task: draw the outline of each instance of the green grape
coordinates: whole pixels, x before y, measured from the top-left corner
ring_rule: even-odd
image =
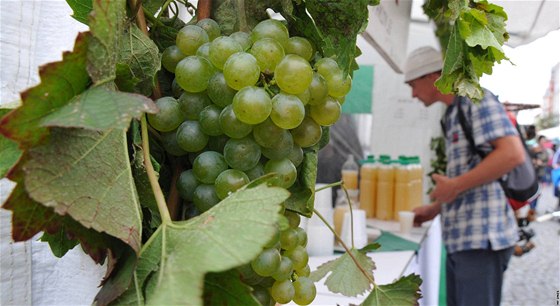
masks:
[[[341,106],[337,100],[329,96],[325,99],[325,103],[318,105],[311,105],[309,114],[312,119],[317,123],[322,126],[329,126],[335,123],[339,118],[341,114]]]
[[[286,26],[279,21],[274,19],[267,19],[257,24],[253,29],[251,33],[251,39],[253,43],[263,38],[271,38],[279,42],[282,46],[284,48],[288,45],[289,34]]]
[[[309,88],[309,86],[304,92],[296,95],[301,101],[304,105],[307,105],[309,103],[311,96]]]
[[[225,147],[225,145],[229,139],[230,138],[225,135],[220,135],[216,136],[213,136],[209,137],[208,143],[206,147],[206,150],[210,151],[214,151],[220,153],[222,153]]]
[[[188,152],[197,152],[203,149],[207,145],[208,141],[208,135],[204,134],[198,121],[184,121],[179,127],[176,134],[177,142],[180,148]]]
[[[202,213],[208,210],[220,202],[220,200],[217,195],[215,191],[215,186],[208,184],[200,184],[195,190],[193,196],[193,203],[200,213]]]
[[[311,271],[309,266],[308,263],[305,267],[298,269],[294,269],[295,273],[300,277],[302,276],[307,277],[310,275]]]
[[[266,288],[271,288],[275,281],[274,278],[270,277],[264,277],[262,281],[259,284],[259,286]],[[275,305],[271,305],[269,306],[273,306]]]
[[[254,86],[247,86],[237,92],[233,100],[233,110],[237,118],[241,121],[248,124],[257,124],[266,120],[272,111],[272,102],[266,91],[263,88]]]
[[[199,116],[199,121],[202,131],[207,135],[212,136],[216,136],[224,134],[219,123],[219,118],[222,110],[215,105],[209,105],[202,110]]]
[[[231,55],[242,51],[242,47],[237,41],[232,38],[225,36],[221,36],[212,41],[210,46],[209,53],[210,60],[215,67],[221,70],[224,68],[225,63]]]
[[[229,57],[225,63],[223,69],[224,76],[227,83],[232,89],[239,90],[248,86],[252,86],[256,84],[260,76],[260,69],[257,61],[253,55],[245,52],[239,52]]]
[[[239,170],[233,169],[229,169],[222,172],[215,180],[216,192],[219,198],[222,199],[226,198],[229,194],[237,190],[248,183],[249,183],[249,179],[245,173]]]
[[[181,198],[189,201],[193,201],[194,196],[194,192],[197,186],[200,184],[194,175],[192,169],[188,169],[190,170],[183,171],[180,175],[177,181],[177,190]]]
[[[193,164],[195,159],[202,153],[205,151],[201,150],[200,151],[194,152],[189,152],[187,156],[190,165],[192,165]]]
[[[205,91],[208,85],[208,82],[214,73],[214,70],[211,63],[206,58],[194,55],[185,58],[178,63],[175,69],[176,81],[181,87],[183,89],[188,92],[200,92]]]
[[[284,50],[281,44],[275,40],[271,38],[263,38],[254,42],[251,48],[250,53],[255,57],[260,68],[260,71],[267,74],[272,74],[275,68],[285,55]]]
[[[335,97],[341,97],[345,96],[349,92],[351,88],[352,80],[350,76],[348,75],[345,76],[343,72],[341,71],[326,77],[325,78],[327,82],[328,90],[328,95]]]
[[[316,289],[315,285],[313,281],[307,277],[299,277],[293,284],[294,290],[295,288],[295,293],[293,297],[294,302],[299,305],[309,305],[315,299],[316,295]]]
[[[225,159],[223,155],[217,152],[211,151],[205,151],[195,158],[192,168],[194,176],[201,182],[207,184],[214,184],[215,181],[219,174],[228,169],[228,166]]]
[[[280,265],[281,260],[281,256],[277,249],[273,248],[269,248],[262,251],[255,259],[251,261],[251,266],[255,272],[259,275],[264,276],[270,276],[277,270]]]
[[[290,227],[295,229],[296,227],[297,229],[301,221],[301,218],[299,214],[295,212],[288,210],[287,209],[284,213],[284,216],[288,219]]]
[[[240,266],[236,269],[240,274],[241,281],[249,285],[254,286],[262,282],[264,278],[256,273],[252,268],[250,263]]]
[[[205,43],[198,48],[195,55],[202,57],[210,61],[209,53],[210,47],[211,42],[206,42],[208,43]]]
[[[253,130],[253,126],[249,124],[239,121],[235,115],[233,111],[233,106],[230,104],[224,108],[220,114],[220,126],[226,135],[232,138],[239,139],[244,137],[250,134]]]
[[[307,245],[308,238],[306,232],[302,228],[298,227],[296,229],[298,237],[298,244],[304,247]]]
[[[295,167],[288,158],[277,160],[269,160],[265,165],[264,169],[266,173],[275,173],[278,175],[273,179],[271,180],[271,184],[275,186],[281,187],[286,189],[293,185],[296,179],[297,175],[297,171]]]
[[[285,136],[289,132],[281,128],[274,124],[270,118],[268,118],[263,122],[253,127],[253,136],[256,142],[261,146],[267,148],[273,148],[277,147],[277,145]]]
[[[294,143],[290,152],[287,157],[294,165],[296,167],[298,167],[301,163],[302,162],[304,157],[302,148],[298,145]]]
[[[272,298],[268,290],[268,289],[265,288],[261,286],[255,286],[254,288],[253,286],[253,290],[252,294],[255,298],[260,304],[261,305],[267,306],[271,305],[272,299]]]
[[[193,25],[187,25],[177,32],[176,40],[176,44],[182,53],[188,56],[190,55],[194,55],[199,47],[204,43],[209,42],[209,38],[207,32],[199,26]]]
[[[241,139],[229,139],[224,148],[224,156],[227,163],[231,168],[243,171],[248,170],[256,166],[261,156],[261,150],[257,143],[250,138],[246,137]]]
[[[286,131],[281,139],[274,147],[270,148],[262,147],[261,151],[264,156],[271,160],[279,160],[287,158],[291,152],[293,147],[293,138],[290,133]]]
[[[280,242],[281,248],[288,251],[291,250],[295,249],[298,245],[298,238],[297,231],[293,228],[288,228],[280,233]]]
[[[171,87],[172,93],[174,98],[178,99],[184,91],[183,90],[180,86],[177,82],[176,83],[175,77],[172,82],[172,86]]]
[[[256,163],[258,164],[254,167],[248,170],[244,171],[251,181],[256,179],[264,175],[265,174],[263,165],[260,163]]]
[[[276,281],[273,285],[270,291],[272,297],[277,303],[284,304],[289,303],[293,298],[295,294],[295,290],[293,285],[290,279],[280,281]]]
[[[294,230],[294,234],[296,238],[294,239],[296,242],[296,246],[292,249],[285,251],[285,255],[291,259],[293,263],[294,269],[300,269],[304,267],[308,264],[308,260],[309,258],[307,252],[307,250],[302,246],[298,244],[297,232]]]
[[[293,272],[293,265],[291,261],[288,257],[282,256],[282,258],[279,266],[277,270],[271,275],[274,279],[278,281],[285,280],[290,278]]]
[[[292,54],[288,54],[277,65],[274,73],[277,84],[283,92],[284,91],[290,94],[299,94],[304,92],[310,85],[313,77],[313,71],[308,61],[298,55]]]
[[[342,96],[344,97],[337,97],[336,99],[339,103],[339,104],[343,105],[345,101],[346,96]]]
[[[264,247],[265,248],[279,248],[280,236],[280,231],[277,229],[274,234],[272,238],[267,243]]]
[[[212,41],[221,35],[221,30],[219,24],[215,21],[212,19],[207,18],[199,20],[199,21],[195,24],[205,30],[208,36],[210,42],[211,41]]]
[[[312,59],[314,53],[314,49],[311,43],[306,39],[302,37],[295,36],[289,38],[288,43],[286,47],[286,54],[296,54],[309,61]]]
[[[164,50],[162,54],[162,57],[161,62],[163,67],[170,72],[174,73],[177,63],[186,57],[179,49],[176,45],[172,45]]]
[[[228,86],[224,76],[222,72],[217,72],[210,78],[207,90],[208,95],[214,104],[215,104],[222,108],[232,103],[234,97],[237,91]]]
[[[314,71],[312,81],[309,87],[310,96],[309,101],[309,105],[318,105],[323,104],[328,94],[328,89],[326,80],[318,73]]]
[[[251,47],[252,43],[250,36],[250,34],[245,32],[239,31],[231,34],[230,33],[230,37],[237,41],[242,47],[244,52],[245,51],[247,50]]]
[[[291,131],[293,137],[294,143],[298,145],[302,148],[310,147],[318,143],[321,138],[322,132],[321,126],[315,122],[312,118],[306,116],[300,125]]]
[[[161,143],[166,152],[174,156],[182,156],[187,154],[189,152],[187,152],[180,147],[177,142],[176,131],[175,129],[174,131],[168,132],[164,132],[160,133],[161,141]]]
[[[176,99],[172,97],[162,97],[155,101],[155,103],[159,110],[156,114],[148,114],[147,119],[151,126],[155,129],[162,132],[168,132],[176,129],[183,121],[185,117],[184,113],[181,111],[180,106]]]
[[[178,102],[182,111],[185,115],[187,120],[199,120],[199,115],[202,110],[206,107],[212,104],[212,102],[208,96],[205,92],[195,93],[185,92],[179,97]]]
[[[305,115],[305,108],[302,102],[297,96],[283,93],[279,93],[272,98],[272,110],[270,114],[270,117],[275,124],[280,127],[286,129],[292,129],[298,126],[302,121]]]
[[[319,74],[325,78],[336,73],[341,71],[337,63],[334,59],[330,58],[320,58],[315,64],[315,68]]]

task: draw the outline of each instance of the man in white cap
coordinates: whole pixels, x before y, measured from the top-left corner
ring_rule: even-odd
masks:
[[[459,305],[500,305],[503,275],[513,251],[513,247],[518,239],[516,219],[497,180],[523,161],[525,157],[522,144],[502,105],[492,93],[484,89],[484,98],[477,105],[465,97],[441,93],[434,84],[441,74],[442,64],[442,56],[440,52],[430,47],[422,47],[409,54],[405,68],[405,82],[411,86],[413,97],[417,98],[427,107],[437,102],[443,102],[447,107],[442,123],[446,140],[447,167],[446,175],[434,174],[435,187],[430,196],[433,202],[415,209],[415,223],[419,224],[441,214],[442,233],[447,252],[446,266],[447,306]],[[489,154],[483,159],[472,150],[460,124],[458,110],[459,106],[472,129],[472,135],[476,146]]]

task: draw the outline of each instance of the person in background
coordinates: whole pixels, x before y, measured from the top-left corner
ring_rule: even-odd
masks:
[[[546,137],[542,135],[538,136],[537,145],[534,150],[535,153],[533,163],[535,166],[540,183],[546,184],[550,183],[550,177],[552,158],[554,153],[550,147],[549,148],[549,143]]]
[[[415,224],[418,225],[441,214],[443,240],[447,251],[446,272],[447,306],[459,305],[500,305],[503,275],[513,251],[513,247],[518,239],[518,230],[515,217],[497,180],[525,160],[524,149],[516,130],[511,123],[502,104],[489,91],[485,90],[483,100],[474,105],[468,98],[441,93],[434,84],[441,74],[442,56],[440,52],[430,47],[424,47],[414,51],[409,55],[405,67],[405,81],[412,89],[412,96],[418,99],[427,107],[439,102],[448,105],[442,123],[446,140],[447,166],[446,175],[434,174],[435,187],[430,195],[433,203],[415,208]],[[457,114],[457,107],[461,107],[472,127],[473,137],[476,145],[486,151],[488,154],[482,161],[476,152],[471,152],[469,144],[463,133]]]

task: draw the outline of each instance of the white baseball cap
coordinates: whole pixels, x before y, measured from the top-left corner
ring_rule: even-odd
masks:
[[[432,47],[426,46],[417,49],[412,52],[408,57],[405,66],[405,70],[404,74],[405,78],[405,83],[428,74],[442,70],[443,63],[442,56],[441,52]]]

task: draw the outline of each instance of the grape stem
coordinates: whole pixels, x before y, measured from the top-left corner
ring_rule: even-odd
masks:
[[[239,19],[239,30],[245,32],[249,32],[250,29],[248,27],[246,14],[245,5],[245,0],[237,0],[237,7]]]

